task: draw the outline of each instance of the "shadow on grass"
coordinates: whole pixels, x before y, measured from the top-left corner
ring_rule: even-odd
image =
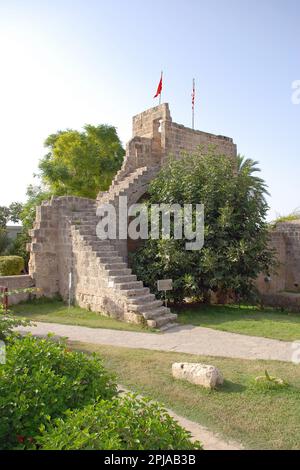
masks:
[[[262,320],[278,320],[298,324],[300,323],[300,314],[271,308],[264,308],[264,309],[254,306],[240,305],[214,305],[196,304],[194,305],[174,306],[172,310],[178,314],[178,319],[181,324],[188,324],[190,323],[197,326],[214,325],[222,325],[222,323],[231,322],[258,322]]]
[[[230,394],[235,393],[240,393],[244,392],[247,388],[246,386],[239,383],[233,382],[229,380],[224,380],[224,382],[222,386],[218,387],[217,391]]]

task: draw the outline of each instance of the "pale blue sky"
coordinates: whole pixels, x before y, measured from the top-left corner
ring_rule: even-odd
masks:
[[[156,103],[153,97],[162,68],[164,72],[163,101],[169,102],[174,121],[191,126],[191,93],[192,77],[196,78],[196,128],[206,131],[233,137],[241,154],[258,160],[272,196],[269,200],[271,209],[269,218],[290,212],[300,206],[299,178],[300,174],[300,106],[291,104],[292,82],[300,79],[300,2],[295,0],[81,0],[0,0],[0,109],[1,161],[0,206],[16,200],[24,200],[26,187],[32,180],[32,173],[36,171],[39,158],[44,155],[43,142],[49,133],[69,127],[80,129],[86,123],[108,123],[116,126],[124,143],[131,137],[131,117]]]

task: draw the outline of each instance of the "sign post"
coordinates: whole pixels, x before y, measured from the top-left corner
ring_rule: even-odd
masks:
[[[173,289],[173,280],[171,279],[164,279],[162,280],[158,280],[157,283],[157,287],[158,291],[164,291],[165,297],[165,307],[167,307],[167,291]]]
[[[70,272],[69,275],[69,279],[68,288],[69,292],[68,307],[70,310],[71,302],[71,297],[72,281],[72,272]]]

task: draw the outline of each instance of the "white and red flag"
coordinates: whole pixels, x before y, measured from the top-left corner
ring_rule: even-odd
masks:
[[[195,102],[195,79],[193,79],[192,92],[192,96],[191,94],[192,98],[192,129],[194,129],[194,118]]]
[[[193,83],[192,94],[192,109],[194,112],[195,102],[195,79],[193,79]]]

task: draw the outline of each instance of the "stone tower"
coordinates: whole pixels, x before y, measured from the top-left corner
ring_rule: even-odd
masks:
[[[69,274],[72,274],[71,294],[74,301],[82,307],[127,321],[144,323],[151,327],[166,329],[172,326],[177,316],[169,311],[131,271],[127,264],[128,245],[126,240],[100,240],[96,234],[96,226],[99,219],[96,215],[97,206],[106,203],[112,203],[118,212],[119,196],[127,196],[128,205],[135,203],[146,193],[149,183],[155,176],[170,154],[179,159],[183,151],[194,151],[198,145],[206,146],[213,144],[219,153],[232,157],[237,155],[236,146],[231,138],[211,134],[187,128],[172,121],[168,104],[161,104],[133,117],[133,136],[127,145],[125,158],[122,166],[116,175],[108,191],[104,193],[99,193],[96,200],[74,197],[55,197],[38,207],[35,225],[31,233],[32,241],[29,246],[30,254],[30,273],[43,294],[50,297],[59,294],[66,300],[69,292]]]

